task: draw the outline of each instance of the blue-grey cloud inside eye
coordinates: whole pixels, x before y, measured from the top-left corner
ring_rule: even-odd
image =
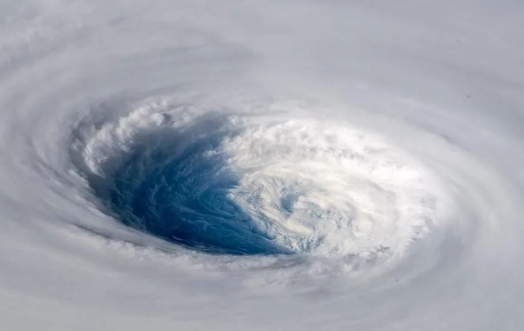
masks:
[[[275,244],[272,237],[259,228],[252,219],[228,197],[228,192],[238,184],[238,177],[227,166],[221,153],[214,153],[219,147],[222,140],[233,133],[223,130],[215,133],[199,135],[202,129],[208,130],[210,125],[216,127],[220,125],[219,121],[211,120],[186,129],[185,132],[171,132],[152,138],[148,137],[141,141],[126,158],[103,182],[92,181],[91,185],[95,193],[123,224],[130,227],[189,248],[209,253],[241,255],[248,254],[290,254],[289,250]]]

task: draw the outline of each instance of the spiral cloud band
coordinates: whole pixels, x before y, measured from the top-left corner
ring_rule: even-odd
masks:
[[[0,132],[2,157],[0,163],[0,322],[5,330],[398,330],[520,330],[524,324],[524,202],[524,5],[518,1],[294,1],[142,1],[31,0],[0,2]]]

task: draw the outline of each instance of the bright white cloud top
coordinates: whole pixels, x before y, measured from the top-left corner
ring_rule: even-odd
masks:
[[[0,322],[5,330],[167,330],[520,330],[524,322],[524,171],[524,4],[519,1],[193,1],[141,1],[30,0],[0,2],[0,221]]]

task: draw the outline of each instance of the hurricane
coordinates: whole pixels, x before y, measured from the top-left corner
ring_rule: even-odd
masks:
[[[517,1],[324,1],[167,1],[29,0],[0,2],[0,288],[0,319],[6,330],[403,330],[520,330],[524,322],[524,222],[524,93],[524,5]]]

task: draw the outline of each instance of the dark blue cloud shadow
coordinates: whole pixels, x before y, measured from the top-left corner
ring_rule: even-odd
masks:
[[[140,137],[134,145],[131,152],[126,154],[103,181],[91,180],[91,186],[95,193],[123,224],[186,247],[210,253],[223,254],[290,254],[290,251],[275,244],[270,236],[259,229],[250,217],[239,208],[228,196],[229,190],[238,184],[238,177],[227,165],[224,154],[219,149],[221,142],[227,137],[234,135],[235,131],[228,127],[227,121],[214,115],[200,118],[191,125],[179,130],[164,128]]]

